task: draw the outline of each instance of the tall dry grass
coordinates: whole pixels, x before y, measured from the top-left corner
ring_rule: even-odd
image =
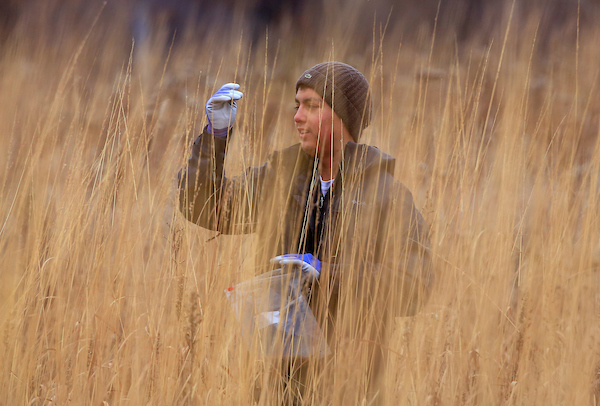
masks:
[[[237,129],[227,162],[229,174],[263,161],[271,150],[295,143],[292,116],[295,79],[304,69],[325,59],[345,60],[366,73],[374,90],[375,119],[363,139],[397,158],[396,176],[414,192],[415,200],[431,228],[437,282],[429,302],[416,317],[397,319],[387,349],[388,364],[380,398],[393,405],[502,404],[586,405],[600,403],[599,189],[600,152],[596,143],[599,130],[598,68],[600,31],[596,28],[539,33],[544,16],[517,20],[507,7],[501,28],[483,45],[475,38],[464,43],[425,28],[410,37],[398,26],[382,35],[383,26],[376,23],[370,49],[356,49],[343,30],[329,27],[312,35],[314,43],[305,46],[290,34],[269,38],[268,55],[259,47],[252,50],[244,33],[233,28],[224,36],[211,30],[164,53],[158,47],[133,59],[125,14],[105,18],[106,9],[89,7],[86,14],[71,15],[63,9],[58,23],[34,15],[20,25],[4,45],[0,68],[0,252],[1,404],[252,404],[257,381],[277,380],[267,363],[243,350],[223,289],[252,275],[253,236],[218,236],[184,221],[176,209],[176,172],[183,166],[192,141],[204,125],[203,103],[222,82],[239,81],[246,95],[239,105]],[[335,378],[330,387],[321,388],[317,371],[308,380],[317,393],[304,404],[365,404],[364,393],[344,380],[355,359],[338,357],[329,370]],[[262,393],[261,404],[276,404],[278,393]]]

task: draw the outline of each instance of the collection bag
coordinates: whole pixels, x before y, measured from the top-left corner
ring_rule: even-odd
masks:
[[[252,350],[257,348],[260,353],[266,356],[279,358],[314,357],[321,358],[331,353],[323,333],[309,306],[306,295],[303,291],[304,282],[301,270],[290,267],[282,269],[276,269],[231,287],[225,290],[226,295],[241,325],[241,334],[243,339]]]

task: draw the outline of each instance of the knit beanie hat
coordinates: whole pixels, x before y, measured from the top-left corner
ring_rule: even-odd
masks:
[[[355,141],[358,141],[363,129],[367,127],[371,121],[372,107],[368,81],[358,70],[349,65],[339,62],[325,62],[316,65],[302,73],[296,84],[296,93],[300,87],[307,87],[316,91],[341,119]]]

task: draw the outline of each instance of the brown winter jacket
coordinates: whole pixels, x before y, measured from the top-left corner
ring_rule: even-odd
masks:
[[[319,282],[322,298],[314,302],[325,303],[331,317],[343,303],[342,296],[351,301],[364,298],[369,303],[379,303],[372,311],[383,313],[376,308],[383,306],[392,317],[415,314],[428,297],[433,280],[429,243],[424,221],[414,205],[411,193],[393,177],[395,159],[371,146],[349,142],[345,148],[342,166],[331,188],[330,207],[323,239],[322,270]],[[187,219],[205,228],[228,234],[258,232],[257,262],[267,269],[270,259],[277,255],[300,252],[299,247],[301,231],[306,225],[306,203],[316,166],[314,158],[303,152],[299,144],[272,153],[264,165],[249,168],[239,175],[229,178],[222,175],[228,139],[214,136],[204,131],[194,142],[188,166],[180,171],[180,209]],[[313,184],[314,193],[320,193],[318,173]]]

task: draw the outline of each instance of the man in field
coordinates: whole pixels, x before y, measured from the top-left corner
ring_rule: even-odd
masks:
[[[302,74],[296,83],[296,113],[294,117],[300,143],[272,153],[264,165],[247,169],[243,174],[231,178],[223,177],[224,160],[236,113],[236,103],[242,96],[237,84],[226,84],[206,103],[208,125],[194,143],[188,166],[180,172],[180,209],[189,220],[203,227],[226,234],[256,232],[259,240],[256,261],[267,270],[269,266],[298,266],[313,283],[310,305],[336,356],[334,361],[315,367],[308,361],[299,369],[317,371],[323,368],[335,368],[336,380],[345,382],[353,396],[374,397],[373,389],[388,354],[384,340],[394,317],[416,314],[428,296],[433,279],[426,227],[409,191],[393,178],[394,159],[376,148],[359,143],[362,132],[370,123],[372,109],[368,81],[359,71],[349,65],[337,62],[327,62],[316,65]],[[342,392],[329,395],[342,400],[349,394]],[[305,381],[304,385],[314,388],[321,384]],[[371,385],[363,385],[366,376]]]

